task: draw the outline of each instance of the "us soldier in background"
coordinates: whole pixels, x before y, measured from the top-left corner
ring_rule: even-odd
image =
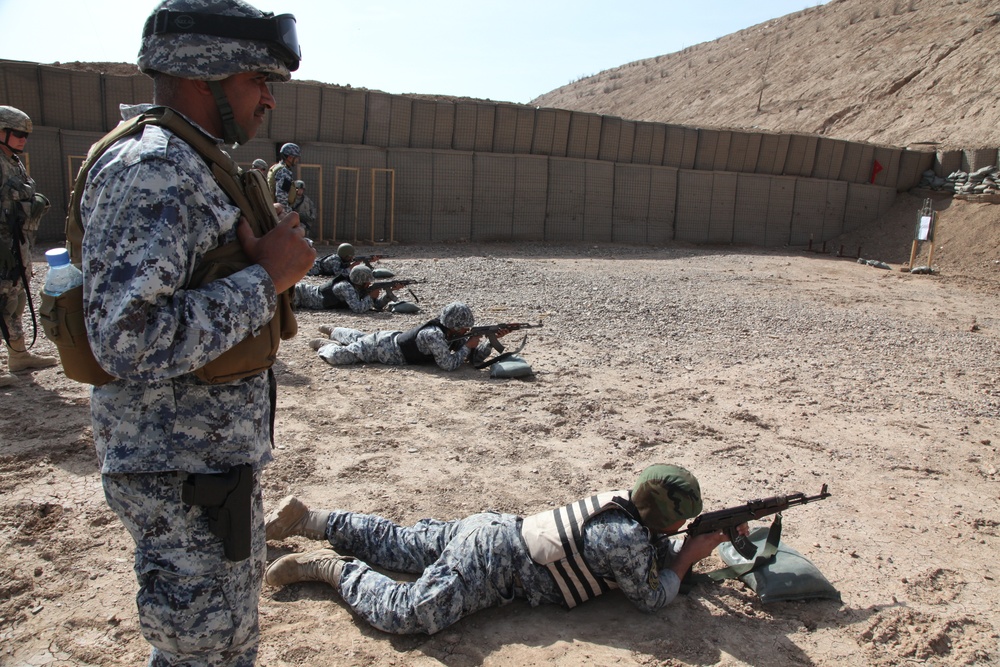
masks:
[[[28,175],[19,155],[23,152],[33,127],[31,119],[21,110],[8,106],[0,106],[0,329],[8,354],[8,366],[10,371],[50,367],[59,363],[55,357],[36,355],[28,352],[22,324],[22,316],[26,306],[32,273],[32,249],[41,216],[48,207],[47,199],[35,192],[35,183]],[[0,365],[0,387],[10,386],[17,383],[17,378]]]
[[[279,295],[304,276],[316,257],[292,211],[284,215],[276,226],[259,239],[196,148],[163,125],[148,124],[112,144],[92,165],[82,195],[84,294],[88,336],[96,359],[114,380],[91,390],[91,413],[105,497],[135,541],[134,567],[139,586],[136,600],[142,634],[152,646],[150,666],[247,667],[255,663],[259,642],[258,604],[266,552],[259,475],[271,458],[276,385],[268,357],[257,360],[234,355],[252,370],[234,380],[202,380],[197,374],[228,351],[243,349],[278,316]],[[300,60],[293,16],[265,14],[241,0],[165,0],[156,7],[144,26],[138,68],[153,78],[154,104],[176,111],[185,130],[214,144],[244,143],[254,137],[275,102],[267,84],[290,79]],[[235,244],[242,248],[241,269],[196,285],[188,285],[190,275],[213,262],[208,252]],[[223,505],[243,510],[229,527],[212,521]],[[125,119],[153,112],[153,104],[123,108]],[[204,488],[222,489],[214,502],[199,491]],[[241,548],[230,552],[231,537]]]

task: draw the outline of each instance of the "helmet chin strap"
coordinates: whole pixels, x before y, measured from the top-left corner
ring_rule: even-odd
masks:
[[[208,84],[214,96],[221,118],[223,129],[223,140],[225,144],[235,146],[235,145],[244,144],[249,141],[249,137],[244,129],[236,122],[232,108],[219,81],[207,81]]]
[[[10,129],[6,129],[4,132],[4,137],[2,142],[0,142],[3,145],[14,154],[19,154],[23,153],[23,149],[17,149],[10,145],[9,141],[10,137]]]

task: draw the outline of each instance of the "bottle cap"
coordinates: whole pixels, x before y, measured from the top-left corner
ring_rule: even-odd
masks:
[[[55,248],[46,251],[45,255],[49,266],[53,268],[64,265],[69,264],[69,254],[66,248]]]

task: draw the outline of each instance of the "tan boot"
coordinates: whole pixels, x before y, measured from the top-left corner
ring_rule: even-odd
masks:
[[[30,369],[37,369],[51,367],[58,364],[59,360],[54,357],[38,355],[35,355],[27,351],[23,339],[12,339],[8,346],[8,366],[12,372],[20,371]]]
[[[322,325],[318,328],[320,332],[328,336],[332,333],[334,327],[331,325]]]
[[[321,348],[332,343],[329,339],[321,339],[317,338],[309,341],[309,345],[312,349],[317,351]]]
[[[5,387],[13,386],[19,383],[18,378],[6,370],[0,370],[0,388]]]
[[[265,582],[272,586],[283,586],[293,583],[305,581],[322,581],[328,583],[339,592],[340,580],[344,564],[349,559],[341,556],[331,549],[323,549],[301,554],[289,554],[273,562],[267,569],[265,573]]]
[[[265,532],[267,540],[280,540],[290,536],[301,536],[316,540],[326,540],[326,528],[330,513],[323,511],[312,511],[301,501],[293,496],[287,496],[280,501],[275,509],[265,517]]]

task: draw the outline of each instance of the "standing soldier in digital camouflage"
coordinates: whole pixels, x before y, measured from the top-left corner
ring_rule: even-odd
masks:
[[[402,527],[383,517],[340,510],[311,510],[296,497],[285,497],[266,519],[267,540],[280,540],[293,535],[326,541],[336,549],[348,551],[357,558],[345,558],[330,548],[284,556],[271,564],[265,574],[268,585],[282,586],[301,581],[321,581],[330,584],[354,612],[377,629],[393,634],[435,633],[476,611],[525,598],[532,606],[547,603],[571,607],[618,587],[639,610],[653,612],[669,604],[679,592],[681,581],[691,566],[729,539],[723,531],[705,533],[682,540],[667,537],[702,510],[702,500],[698,480],[681,466],[658,464],[646,467],[630,489],[602,493],[525,518],[488,511],[450,522],[424,518],[412,527]],[[419,576],[415,581],[400,582],[375,570],[371,566]],[[746,523],[737,529],[746,535]]]
[[[0,366],[0,388],[17,384],[17,378],[9,372],[49,367],[58,364],[57,358],[32,354],[27,349],[22,322],[22,316],[26,306],[32,273],[32,248],[40,219],[48,206],[47,198],[35,192],[35,183],[28,175],[19,155],[24,151],[29,136],[33,128],[31,120],[24,112],[9,106],[0,106],[0,329],[7,351],[9,371]]]
[[[291,210],[296,201],[297,193],[294,187],[295,178],[291,169],[298,163],[301,154],[300,147],[294,143],[284,143],[279,150],[280,157],[278,161],[270,167],[267,176],[268,184],[275,197],[275,200],[287,210]]]
[[[273,332],[276,319],[284,332],[283,294],[304,276],[316,257],[291,211],[272,227],[270,210],[237,207],[222,183],[249,192],[255,176],[266,198],[266,181],[256,173],[238,174],[234,168],[214,178],[204,155],[223,144],[245,143],[255,135],[275,102],[268,83],[288,80],[301,59],[292,15],[265,14],[241,0],[164,0],[153,10],[144,27],[137,66],[153,79],[154,104],[122,108],[124,119],[158,119],[115,141],[92,164],[82,194],[84,301],[88,339],[98,362],[113,378],[91,392],[92,423],[106,500],[135,540],[134,567],[139,586],[136,600],[142,634],[152,646],[149,666],[250,667],[256,660],[259,639],[258,606],[266,549],[259,475],[271,458],[276,388],[270,357],[253,346],[257,332]],[[221,359],[237,360],[231,376],[202,378]],[[231,250],[240,269],[217,261],[213,250]],[[205,269],[209,278],[190,285],[191,276]],[[216,516],[230,516],[232,522],[212,521]]]

